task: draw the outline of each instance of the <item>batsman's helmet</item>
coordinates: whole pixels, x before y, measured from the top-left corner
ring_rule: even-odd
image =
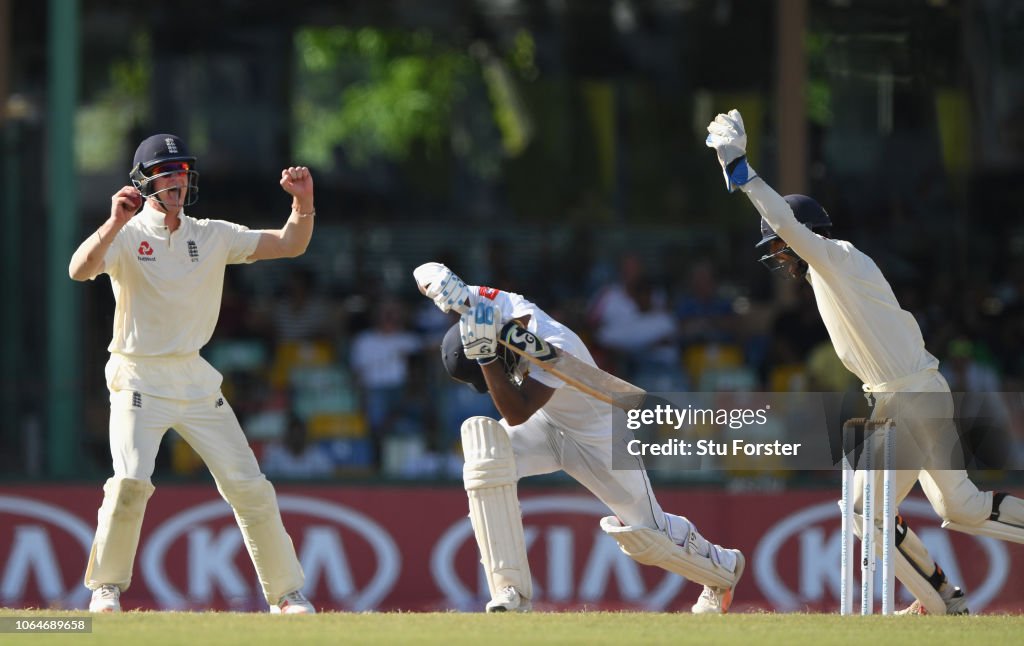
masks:
[[[190,206],[198,200],[198,180],[199,174],[196,168],[196,157],[190,154],[182,139],[172,134],[157,134],[144,139],[136,150],[130,177],[133,185],[147,198],[155,196],[167,189],[156,191],[152,183],[154,179],[183,172],[187,173],[188,185],[185,205]]]
[[[488,387],[482,371],[477,361],[466,357],[460,334],[459,324],[455,323],[446,333],[441,344],[441,352],[443,364],[448,375],[453,379],[471,386],[478,393],[488,393]],[[507,376],[511,379],[515,377],[519,364],[519,356],[499,343],[497,354],[498,359],[502,362]]]
[[[827,236],[831,233],[832,221],[829,215],[821,205],[813,199],[804,195],[792,194],[783,198],[791,208],[798,222],[815,232]],[[771,270],[775,271],[788,266],[790,262],[787,258],[793,258],[797,264],[797,271],[795,275],[801,277],[806,274],[807,264],[788,246],[775,253],[766,253],[758,260]],[[762,239],[754,246],[758,249],[766,249],[771,242],[780,238],[762,216],[760,226]]]

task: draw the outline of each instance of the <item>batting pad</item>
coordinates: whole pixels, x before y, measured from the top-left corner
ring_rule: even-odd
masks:
[[[720,550],[736,556],[728,563],[699,554],[690,548],[695,545],[695,540],[687,540],[687,547],[676,545],[665,532],[649,528],[624,526],[616,516],[603,517],[600,523],[601,529],[617,541],[622,552],[642,564],[656,566],[703,585],[720,588],[733,588],[742,572],[742,568],[738,567],[741,557],[738,552],[731,550]],[[705,540],[691,526],[690,530],[701,541]],[[715,545],[710,547],[709,554],[719,554]]]
[[[465,458],[463,473],[465,487],[469,501],[469,516],[477,541],[492,600],[503,587],[513,586],[524,599],[532,599],[532,579],[527,558],[521,512],[516,490],[516,469],[513,451],[507,432],[497,421],[486,417],[474,417],[465,421],[461,428],[462,445]]]
[[[907,527],[906,534],[895,550],[891,550],[896,577],[924,607],[929,615],[946,615],[946,605],[941,596],[922,571],[931,569],[935,565],[922,541],[911,528]],[[880,516],[876,519],[874,542],[876,555],[881,558],[883,545]],[[854,531],[860,538],[863,525],[863,515],[854,512]],[[893,524],[895,532],[897,524]],[[921,565],[915,565],[915,561]]]
[[[97,529],[91,549],[84,581],[86,587],[94,590],[105,584],[117,585],[122,592],[130,586],[133,567],[146,505],[155,488],[149,481],[114,477],[107,480],[104,486],[104,498],[98,513]]]
[[[942,522],[942,528],[969,534],[990,537],[1001,540],[1024,544],[1024,527],[1020,527],[998,521],[987,520],[977,525],[966,525],[949,521]]]

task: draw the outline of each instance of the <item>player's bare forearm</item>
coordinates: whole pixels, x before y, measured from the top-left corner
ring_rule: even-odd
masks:
[[[495,406],[509,425],[514,426],[524,423],[528,419],[550,399],[555,390],[527,377],[519,387],[506,376],[502,360],[497,360],[481,367],[482,371]]]
[[[302,255],[306,250],[311,239],[314,226],[313,206],[307,207],[294,207],[281,231],[282,244],[291,257]]]
[[[315,213],[314,202],[313,179],[307,167],[291,167],[283,170],[280,186],[292,196],[292,210],[282,229],[263,231],[254,253],[250,256],[250,260],[262,260],[280,258],[293,258],[301,255],[305,252],[312,237]]]
[[[98,229],[87,237],[79,246],[72,256],[69,266],[69,276],[75,281],[83,281],[93,278],[103,270],[104,257],[116,233],[108,220]]]
[[[110,217],[94,232],[85,239],[74,253],[69,264],[69,276],[74,280],[82,281],[94,278],[104,269],[104,258],[108,249],[123,226],[131,219],[142,204],[143,199],[137,188],[125,186],[112,196]]]

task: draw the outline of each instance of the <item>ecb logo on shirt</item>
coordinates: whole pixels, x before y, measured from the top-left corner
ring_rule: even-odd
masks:
[[[199,257],[197,243],[193,240],[187,240],[187,247],[188,253],[190,260],[194,263],[199,262]]]

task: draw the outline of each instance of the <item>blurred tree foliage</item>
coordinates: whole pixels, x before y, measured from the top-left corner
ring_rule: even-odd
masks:
[[[129,132],[135,127],[146,120],[149,114],[149,96],[152,73],[150,37],[148,33],[137,33],[132,38],[129,56],[111,61],[106,82],[101,82],[93,95],[81,103],[76,112],[75,147],[76,167],[84,172],[99,172],[115,168],[122,160],[124,142]]]
[[[405,32],[368,28],[329,27],[302,29],[296,33],[297,63],[294,111],[295,152],[300,160],[327,169],[333,168],[335,151],[340,145],[352,165],[363,166],[375,159],[403,162],[417,148],[430,155],[440,155],[448,146],[455,106],[466,94],[468,86],[479,79],[481,72],[468,53],[439,41],[426,31]]]

